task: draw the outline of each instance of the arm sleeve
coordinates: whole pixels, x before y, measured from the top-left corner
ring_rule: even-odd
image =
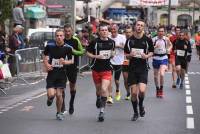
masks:
[[[190,41],[188,41],[187,46],[188,50],[187,48],[188,53],[192,53],[192,50]]]
[[[131,39],[127,39],[124,47],[124,53],[130,53],[129,47],[128,47],[130,40]]]
[[[154,48],[152,39],[149,38],[148,40],[149,48],[148,47],[149,51],[148,49],[149,52],[154,52]]]
[[[96,42],[94,39],[89,45],[88,47],[87,45],[86,51],[90,52],[91,53],[95,52],[94,51],[94,46]]]
[[[73,49],[73,51],[72,51],[74,55],[80,56],[84,54],[84,50],[80,41],[77,37],[72,37],[75,39],[78,46],[78,50]]]
[[[48,56],[49,50],[49,46],[47,45],[44,50],[43,54],[46,56]]]

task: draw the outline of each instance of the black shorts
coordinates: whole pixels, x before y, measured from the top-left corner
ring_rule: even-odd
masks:
[[[119,80],[120,78],[121,73],[122,69],[122,65],[112,65],[113,69],[114,77],[115,80]]]
[[[70,83],[71,83],[75,84],[77,79],[78,68],[76,67],[66,67],[66,76]]]
[[[57,71],[53,72],[53,71],[48,73],[46,81],[47,85],[46,86],[47,90],[49,88],[59,88],[63,89],[66,88],[66,77],[65,77],[66,75],[64,70],[62,71]]]
[[[122,72],[128,72],[129,68],[128,70],[129,66],[130,65],[122,65]]]
[[[176,57],[175,64],[176,66],[180,65],[182,69],[185,69],[186,71],[187,67],[187,62],[186,58],[180,58]]]
[[[142,72],[129,71],[128,76],[128,85],[130,86],[136,84],[142,83],[147,84],[148,78],[148,72],[149,71],[145,70]]]

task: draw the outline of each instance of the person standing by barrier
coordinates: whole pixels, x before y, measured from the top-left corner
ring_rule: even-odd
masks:
[[[66,66],[66,75],[69,81],[70,93],[71,96],[69,104],[69,114],[73,114],[74,112],[74,101],[76,93],[76,83],[78,70],[79,60],[79,56],[82,56],[84,54],[84,50],[80,41],[77,37],[73,36],[73,29],[71,25],[67,24],[64,27],[65,37],[64,42],[69,45],[72,49],[74,63],[70,65]],[[65,100],[63,101],[62,112],[66,111],[65,106]],[[65,93],[63,93],[63,98],[65,98]]]
[[[14,27],[18,25],[23,25],[23,22],[25,22],[25,20],[22,8],[23,8],[23,1],[18,1],[16,6],[13,10],[12,15],[13,15]]]
[[[169,39],[165,36],[165,28],[163,27],[159,27],[157,33],[158,31],[158,37],[157,35],[154,39],[153,37],[154,50],[153,63],[152,63],[154,70],[154,81],[156,88],[156,97],[161,98],[163,98],[163,93],[164,79],[165,71],[167,70],[168,66],[168,55],[167,57],[168,51],[169,53],[172,48],[172,45]]]
[[[132,118],[130,119],[135,122],[138,118],[138,102],[139,104],[139,112],[141,117],[144,117],[145,113],[145,110],[143,104],[147,84],[148,76],[148,68],[149,70],[148,60],[153,54],[154,49],[152,40],[149,38],[144,34],[144,30],[145,24],[143,20],[137,20],[136,23],[134,31],[133,36],[127,40],[124,49],[125,55],[130,59],[129,68],[128,83],[130,87],[131,93],[131,100],[133,108],[134,113]]]
[[[53,102],[54,97],[56,96],[56,102],[57,110],[56,117],[58,120],[62,120],[64,119],[64,115],[61,113],[61,109],[63,101],[62,95],[63,91],[66,87],[66,71],[64,66],[69,64],[73,64],[72,55],[72,48],[67,46],[64,41],[64,31],[60,29],[57,29],[55,33],[55,38],[56,36],[55,42],[48,43],[44,51],[44,57],[43,59],[45,68],[46,68],[48,74],[47,75],[46,81],[47,85],[46,84],[47,92],[47,97],[48,95],[47,104],[49,106],[51,106]]]
[[[124,47],[126,40],[125,36],[121,34],[118,33],[119,28],[118,28],[117,24],[112,24],[110,28],[111,28],[111,35],[109,37],[113,40],[115,41],[115,51],[116,53],[114,57],[112,58],[111,59],[111,63],[113,67],[113,72],[115,85],[116,87],[115,100],[118,101],[121,99],[121,93],[119,88],[120,84],[120,82],[119,81],[122,69],[122,65],[124,60]],[[109,88],[109,97],[108,95],[107,103],[111,104],[113,103],[112,94],[112,80]]]
[[[96,103],[96,107],[100,109],[99,115],[97,120],[101,122],[104,121],[104,111],[106,104],[108,93],[108,89],[111,82],[112,76],[112,68],[111,64],[110,59],[114,56],[115,42],[109,38],[108,37],[108,26],[106,25],[100,24],[99,29],[99,37],[90,43],[90,44],[87,48],[87,56],[91,58],[92,58],[91,66],[93,79],[96,89],[96,97],[97,95]]]
[[[127,94],[126,95],[125,100],[130,100],[131,96],[130,93],[130,89],[128,85],[128,70],[129,66],[128,68],[129,64],[129,59],[126,58],[126,56],[124,56],[124,61],[122,67],[122,72],[124,80],[124,86],[126,90]],[[133,35],[133,31],[132,26],[127,26],[125,29],[125,33],[126,39],[128,39]]]

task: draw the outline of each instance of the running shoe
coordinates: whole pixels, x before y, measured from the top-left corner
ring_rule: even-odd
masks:
[[[56,115],[56,119],[59,120],[64,120],[64,115],[61,113],[57,113]]]
[[[97,98],[96,101],[96,107],[99,108],[101,107],[101,98]]]
[[[173,83],[172,88],[176,88],[176,85],[174,84]]]
[[[47,99],[47,106],[51,106],[53,102],[53,99]]]
[[[130,119],[133,121],[135,121],[139,118],[138,113],[134,113],[133,117]]]
[[[104,120],[104,113],[102,112],[100,112],[98,118],[98,119],[99,122],[103,122]]]
[[[156,97],[159,98],[160,97],[160,93],[159,90],[156,90]]]
[[[182,89],[183,89],[183,83],[181,83],[179,88]]]
[[[113,100],[112,96],[109,96],[107,99],[107,104],[113,104]]]
[[[127,96],[126,95],[125,100],[130,100],[131,98],[130,94],[129,96]]]
[[[140,117],[144,117],[145,115],[145,111],[143,106],[141,107],[139,107],[139,109]]]
[[[74,106],[72,105],[70,105],[69,109],[69,113],[71,116],[74,112]]]
[[[116,101],[120,101],[121,97],[121,93],[120,92],[116,92],[115,99]]]
[[[163,90],[164,89],[160,90],[159,91],[159,98],[163,98],[164,95]]]

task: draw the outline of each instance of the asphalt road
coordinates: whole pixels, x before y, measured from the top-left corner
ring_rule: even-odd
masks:
[[[55,102],[51,107],[46,107],[45,81],[42,81],[33,85],[25,86],[19,86],[9,91],[7,96],[1,94],[0,99],[0,134],[45,134],[43,133],[52,134],[122,134],[126,133],[145,134],[200,134],[200,117],[199,119],[200,111],[200,105],[199,101],[200,91],[199,84],[200,74],[200,61],[193,57],[185,84],[185,89],[171,89],[171,73],[166,73],[164,92],[165,95],[163,99],[159,99],[155,97],[155,87],[153,81],[153,76],[152,69],[149,73],[149,81],[148,88],[144,104],[145,104],[146,114],[144,118],[140,118],[135,123],[130,120],[133,113],[130,101],[124,100],[125,92],[123,85],[123,80],[121,77],[121,83],[122,99],[118,102],[115,101],[112,106],[107,106],[106,110],[105,121],[101,123],[97,121],[98,110],[96,109],[95,104],[96,99],[94,86],[90,72],[83,77],[79,77],[77,87],[77,94],[75,102],[75,112],[72,116],[66,114],[64,121],[57,121],[55,116],[56,112]],[[67,88],[66,106],[68,107],[69,95],[69,88]]]

